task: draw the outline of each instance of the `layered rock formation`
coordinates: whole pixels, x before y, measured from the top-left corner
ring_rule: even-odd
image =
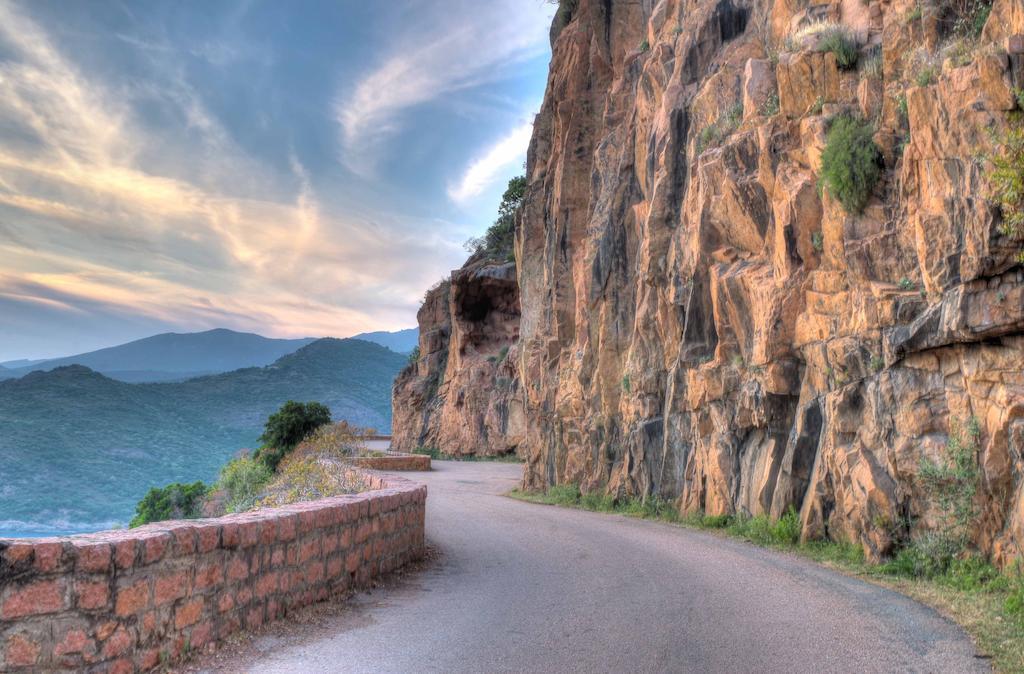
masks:
[[[519,334],[520,305],[515,263],[498,263],[476,256],[448,279],[428,291],[418,316],[420,338],[418,355],[395,381],[393,396],[392,446],[405,452],[430,447],[452,455],[472,454],[497,455],[515,452],[524,434],[522,402],[515,373],[515,348]]]
[[[1024,12],[1016,0],[996,0],[979,45],[951,43],[949,17],[911,0],[798,3],[790,0],[579,0],[563,2],[553,30],[553,58],[544,104],[537,118],[528,161],[528,189],[516,238],[521,333],[504,374],[511,387],[478,388],[498,379],[475,355],[440,368],[441,354],[464,351],[455,300],[430,297],[421,314],[420,382],[443,370],[438,394],[402,379],[396,388],[395,429],[416,426],[399,418],[425,418],[419,435],[455,451],[516,445],[528,461],[523,482],[532,489],[572,481],[589,490],[672,499],[682,512],[782,514],[791,506],[799,511],[804,535],[859,542],[872,558],[889,553],[897,543],[935,526],[939,513],[918,479],[923,459],[940,461],[954,424],[976,418],[980,428],[980,521],[974,542],[1001,562],[1019,553],[1024,537],[1024,274],[1017,258],[1022,242],[1000,233],[1000,210],[990,201],[989,161],[1016,105],[1012,89],[1024,86],[1020,57],[1006,52],[1024,28]],[[886,168],[862,214],[848,214],[819,179],[829,121],[846,112],[873,121]],[[800,29],[824,19],[846,26],[860,41],[858,69],[842,71],[835,55],[799,39]],[[524,411],[508,438],[498,439],[501,414],[487,405]],[[442,339],[448,306],[452,337]],[[516,331],[503,324],[503,340]]]

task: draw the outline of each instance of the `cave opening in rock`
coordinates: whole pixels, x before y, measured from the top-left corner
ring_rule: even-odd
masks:
[[[484,321],[494,308],[490,297],[486,295],[479,296],[467,295],[463,297],[459,307],[461,316],[464,320],[475,323]]]

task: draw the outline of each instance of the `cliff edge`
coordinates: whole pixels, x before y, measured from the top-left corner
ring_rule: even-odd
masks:
[[[1013,200],[996,178],[1016,166],[1007,154],[1019,129],[1024,78],[1024,6],[1016,0],[971,3],[849,0],[812,4],[783,0],[563,0],[552,30],[554,58],[528,156],[526,193],[517,215],[514,267],[471,264],[453,275],[450,288],[432,291],[420,312],[421,360],[395,383],[395,438],[402,449],[427,444],[455,453],[518,451],[526,460],[526,488],[573,482],[588,490],[672,499],[683,512],[780,516],[791,507],[798,511],[804,536],[859,542],[871,559],[886,555],[902,542],[940,526],[946,513],[925,491],[922,470],[945,461],[950,444],[969,447],[979,472],[972,543],[1001,562],[1020,554],[1024,532],[1024,274]],[[487,300],[496,310],[474,312],[468,298],[495,294],[512,301]]]

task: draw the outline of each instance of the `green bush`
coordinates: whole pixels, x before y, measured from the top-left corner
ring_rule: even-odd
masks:
[[[992,0],[939,0],[938,5],[939,14],[944,28],[944,33],[953,35],[955,37],[977,40],[980,36],[992,10]]]
[[[136,508],[136,514],[130,522],[130,527],[136,527],[155,522],[179,519],[192,519],[202,517],[202,507],[209,490],[203,482],[198,481],[192,484],[173,483],[162,488],[152,488],[138,504]]]
[[[422,446],[414,449],[412,453],[415,454],[428,456],[433,460],[441,460],[446,458],[441,452],[439,448],[432,446]]]
[[[410,353],[408,357],[408,365],[414,365],[418,363],[421,354],[420,347],[417,345]]]
[[[1020,113],[1016,113],[1007,132],[998,141],[1000,150],[993,159],[994,169],[991,174],[993,198],[1000,210],[1002,217],[1000,231],[1006,236],[1018,239],[1024,237],[1024,123],[1020,118]],[[1024,251],[1019,256],[1019,261],[1024,263]],[[1024,98],[1023,92],[1017,92],[1019,98]]]
[[[980,431],[977,419],[971,419],[965,428],[953,423],[947,444],[945,455],[939,463],[923,458],[920,465],[918,478],[930,499],[937,502],[943,517],[944,535],[958,542],[961,550],[968,544],[971,529],[979,516],[979,510],[975,500],[981,477],[978,462]]]
[[[849,115],[841,115],[832,121],[827,135],[826,146],[821,157],[822,169],[822,179],[832,195],[837,198],[848,213],[861,213],[868,202],[873,189],[881,174],[881,153],[873,138],[873,127],[868,123]]]
[[[1024,622],[1024,579],[1018,574],[1008,581],[1010,587],[1009,594],[1004,602],[1003,609],[1005,613],[1018,621]]]
[[[918,535],[910,544],[899,551],[893,559],[882,565],[881,571],[894,575],[918,578],[945,578],[957,586],[981,584],[987,571],[976,562],[971,562],[963,556],[970,543],[971,531],[980,513],[975,500],[981,477],[977,457],[979,451],[980,429],[976,420],[972,418],[965,428],[956,423],[952,425],[944,456],[937,462],[922,457],[918,473],[918,480],[929,501],[936,505],[940,514],[939,529]]]
[[[696,148],[698,156],[707,149],[721,145],[739,126],[742,120],[743,104],[735,104],[726,113],[718,118],[712,123],[702,129],[697,138]]]
[[[571,484],[565,485],[554,485],[548,488],[545,495],[549,502],[556,505],[577,505],[581,499],[581,493],[578,485]]]
[[[614,510],[615,506],[615,496],[600,491],[592,491],[581,495],[580,502],[581,506],[586,510],[606,512]]]
[[[265,486],[269,483],[273,476],[272,471],[265,465],[248,456],[242,456],[231,461],[222,468],[217,486],[225,491],[226,497],[225,508],[228,513],[240,512],[248,510],[255,506]]]
[[[467,241],[465,247],[472,255],[481,255],[496,261],[514,261],[514,239],[516,214],[525,197],[527,182],[525,176],[518,176],[510,180],[499,207],[498,219],[489,227],[484,236]]]
[[[841,70],[851,70],[856,67],[858,60],[858,46],[856,41],[848,31],[841,27],[837,27],[825,33],[816,50],[823,52],[832,52],[836,57],[836,63]]]
[[[775,545],[790,546],[798,544],[801,529],[798,515],[794,508],[790,507],[780,519],[773,522],[767,515],[749,516],[738,516],[733,518],[726,527],[729,533],[746,539],[761,545]]]
[[[705,528],[718,529],[726,528],[731,524],[732,517],[726,514],[719,515],[711,515],[713,516],[704,515],[701,517],[700,526]]]
[[[939,71],[937,66],[931,65],[925,65],[915,74],[915,82],[917,86],[922,87],[928,86],[936,80]]]
[[[276,412],[269,417],[265,425],[265,430],[260,440],[264,445],[255,453],[255,458],[272,471],[276,471],[278,463],[303,440],[319,427],[331,422],[330,409],[318,402],[301,403],[289,400]]]

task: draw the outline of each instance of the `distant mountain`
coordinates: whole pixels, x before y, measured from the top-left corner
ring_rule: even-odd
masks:
[[[67,357],[36,362],[10,369],[17,377],[32,372],[72,365],[84,366],[118,380],[130,382],[163,381],[178,381],[197,376],[231,371],[243,368],[264,366],[311,343],[315,339],[272,339],[249,333],[242,333],[224,329],[195,333],[166,333],[121,345]]]
[[[333,417],[386,432],[390,427],[390,396],[392,381],[408,359],[379,345],[360,340],[319,339],[265,367],[249,368],[175,383],[131,384],[117,381],[77,364],[0,382],[0,535],[97,529],[130,519],[136,503],[150,487],[176,481],[213,480],[222,464],[240,448],[256,446],[265,418],[287,400],[321,401],[332,410]]]
[[[352,339],[359,339],[379,344],[399,353],[409,354],[418,344],[418,328],[410,328],[408,329],[392,332],[386,332],[382,331],[363,333],[353,336]]]
[[[9,378],[17,376],[8,369],[0,365],[0,380]]]
[[[35,360],[23,359],[19,359],[0,363],[0,368],[9,369],[29,367],[36,364],[45,362],[46,359]]]

